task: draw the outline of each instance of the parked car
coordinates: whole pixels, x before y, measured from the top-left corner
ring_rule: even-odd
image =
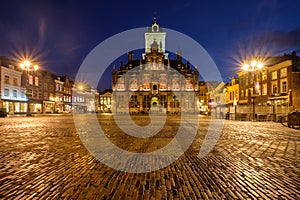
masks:
[[[0,108],[0,117],[6,117],[7,115],[6,109],[4,108]]]
[[[287,121],[288,127],[296,128],[294,127],[299,126],[300,128],[300,112],[298,111],[294,111],[288,114],[288,119]]]

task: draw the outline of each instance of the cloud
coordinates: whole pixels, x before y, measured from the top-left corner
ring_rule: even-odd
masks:
[[[267,45],[268,47],[272,48],[273,53],[276,54],[284,52],[285,53],[289,53],[289,51],[298,50],[300,49],[300,28],[298,28],[291,31],[271,31],[255,37],[254,38],[253,40],[259,41],[263,41],[263,44]]]
[[[254,57],[265,57],[279,55],[288,54],[293,51],[300,52],[300,28],[289,31],[280,31],[280,30],[264,32],[264,33],[258,35],[252,36],[237,42],[235,45],[234,51],[238,51],[232,54],[236,56],[233,58],[237,63],[241,63]]]

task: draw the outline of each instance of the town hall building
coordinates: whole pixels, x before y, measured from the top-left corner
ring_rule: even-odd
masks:
[[[199,88],[199,73],[197,69],[191,66],[189,62],[184,62],[181,52],[178,51],[175,59],[171,59],[165,48],[166,33],[158,24],[155,17],[151,27],[147,28],[145,35],[145,52],[142,54],[141,59],[133,59],[133,52],[128,52],[128,60],[126,64],[120,63],[119,69],[114,68],[112,71],[112,111],[118,113],[123,113],[127,112],[132,113],[147,113],[152,112],[174,114],[179,114],[180,112],[191,113],[198,113],[197,97],[195,93]]]

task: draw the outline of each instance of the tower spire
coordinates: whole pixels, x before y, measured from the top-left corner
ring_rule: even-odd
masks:
[[[153,24],[156,24],[156,19],[157,21],[155,13],[153,19]]]
[[[156,24],[157,23],[157,19],[156,16],[157,12],[155,10],[153,13],[153,24]]]

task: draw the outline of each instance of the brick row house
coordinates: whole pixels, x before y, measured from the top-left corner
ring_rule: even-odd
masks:
[[[43,102],[43,80],[42,73],[39,69],[39,71],[31,71],[29,72],[24,70],[22,74],[22,85],[26,88],[27,106],[29,106],[30,113],[41,113],[43,112],[42,108]]]
[[[253,71],[248,71],[240,70],[237,74],[237,78],[232,78],[230,83],[226,84],[224,92],[226,95],[226,102],[227,108],[225,111],[233,115],[237,112],[248,116],[248,120],[258,115],[268,115],[273,120],[278,120],[280,116],[285,115],[291,111],[296,110],[300,110],[300,60],[294,51],[292,54],[280,56],[265,58],[264,67]],[[224,106],[218,103],[218,98],[210,98],[210,101],[217,107]],[[214,91],[213,89],[206,94],[208,95],[212,95]],[[215,88],[221,87],[221,84]],[[253,116],[253,114],[257,115]]]
[[[71,112],[72,104],[72,94],[73,82],[68,79],[70,78],[66,75],[67,76],[58,76],[54,77],[54,90],[56,95],[55,96],[55,112],[58,113],[64,112],[66,113]]]
[[[260,70],[252,72],[240,71],[238,74],[240,91],[239,95],[240,97],[239,104],[253,104],[253,100],[258,109],[260,108],[265,108],[270,105],[273,113],[283,114],[296,109],[300,109],[300,100],[299,96],[300,90],[300,62],[299,58],[294,51],[291,55],[287,55],[275,57],[268,58],[264,67]],[[253,99],[253,87],[255,88],[256,95]]]
[[[55,109],[55,93],[56,95],[54,88],[55,88],[55,84],[52,80],[56,77],[48,71],[44,71],[42,72],[43,80],[43,113],[54,113]]]

